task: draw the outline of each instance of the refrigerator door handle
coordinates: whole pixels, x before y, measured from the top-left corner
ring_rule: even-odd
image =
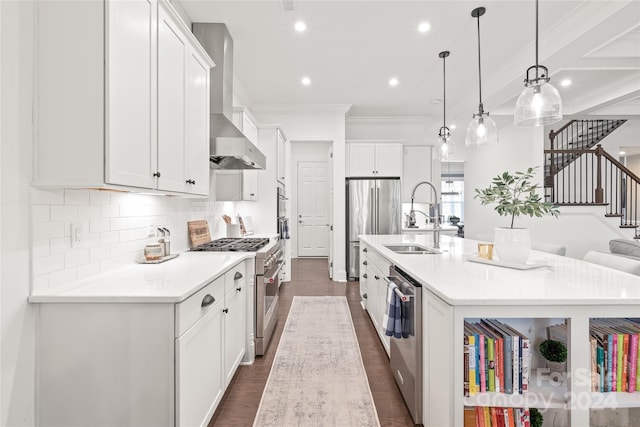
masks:
[[[376,203],[374,191],[374,188],[370,188],[370,211],[372,216],[371,220],[372,228],[372,234],[377,234],[377,218]]]
[[[380,210],[379,201],[379,186],[376,185],[376,230],[376,234],[380,234],[379,214],[379,208]]]

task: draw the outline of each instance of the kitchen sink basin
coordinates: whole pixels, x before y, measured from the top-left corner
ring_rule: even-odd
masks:
[[[385,245],[386,248],[396,253],[401,254],[441,254],[441,252],[435,249],[426,247],[421,245],[413,244],[398,244],[396,245]]]

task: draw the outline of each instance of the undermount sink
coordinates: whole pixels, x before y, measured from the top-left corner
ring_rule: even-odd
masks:
[[[441,254],[441,252],[435,249],[415,244],[398,244],[396,245],[385,245],[386,248],[396,253],[401,254]]]

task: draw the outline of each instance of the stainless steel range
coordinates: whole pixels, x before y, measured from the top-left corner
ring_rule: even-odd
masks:
[[[193,247],[190,251],[226,251],[255,252],[255,305],[254,327],[255,351],[256,355],[264,355],[276,325],[277,321],[278,299],[278,292],[281,281],[280,274],[284,259],[284,240],[278,240],[270,244],[270,238],[221,238]]]

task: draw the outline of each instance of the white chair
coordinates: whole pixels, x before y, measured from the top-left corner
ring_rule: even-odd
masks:
[[[566,247],[561,245],[551,243],[539,242],[532,242],[532,249],[537,251],[541,251],[562,256],[566,256]]]
[[[640,261],[638,260],[608,253],[593,251],[588,251],[582,259],[585,261],[601,265],[640,276]]]

